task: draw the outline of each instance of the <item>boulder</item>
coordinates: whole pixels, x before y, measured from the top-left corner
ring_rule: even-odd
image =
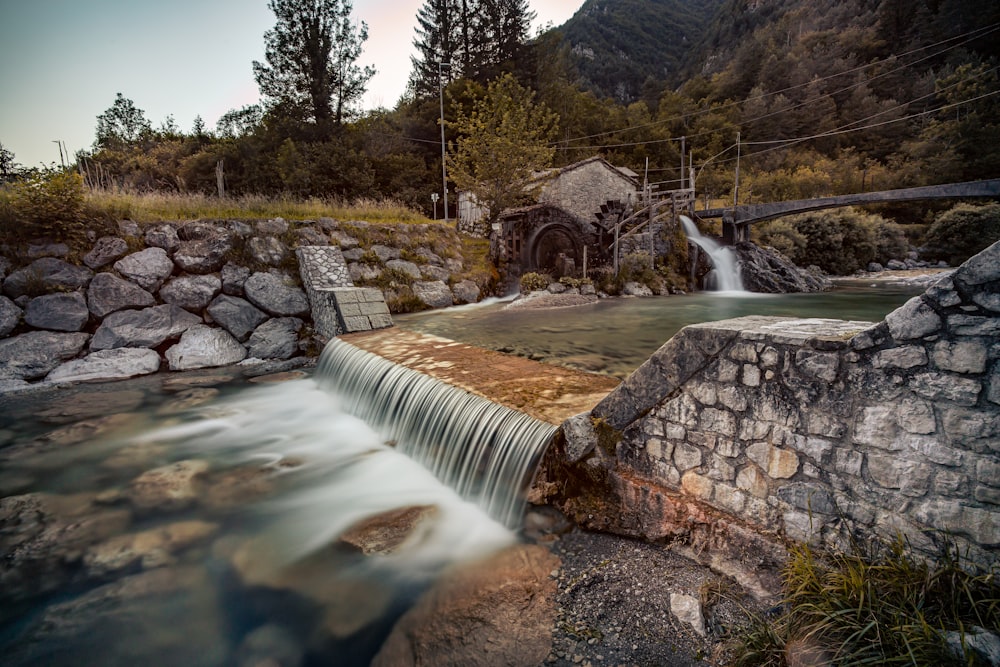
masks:
[[[257,307],[274,316],[298,316],[307,314],[311,311],[305,291],[291,283],[291,279],[272,273],[257,272],[251,275],[247,280],[244,287],[246,298]]]
[[[152,294],[134,283],[120,278],[109,272],[103,272],[96,275],[89,285],[87,292],[87,301],[90,312],[98,318],[103,318],[110,314],[119,310],[145,308],[155,305],[156,301]]]
[[[480,291],[479,287],[474,281],[468,280],[464,280],[452,286],[452,291],[454,295],[454,299],[456,303],[477,303],[480,297]]]
[[[182,335],[179,342],[167,350],[165,355],[171,370],[175,371],[224,366],[237,363],[247,357],[247,352],[243,345],[225,330],[198,324],[191,327]]]
[[[228,235],[220,235],[207,238],[187,241],[182,241],[173,255],[173,261],[183,270],[189,273],[204,274],[218,272],[226,262],[227,256],[232,249],[232,244]],[[187,225],[183,229],[187,229]]]
[[[287,246],[275,237],[271,236],[254,237],[249,240],[248,244],[250,255],[257,262],[269,266],[278,267],[289,257],[289,250]]]
[[[453,305],[453,296],[451,291],[445,283],[441,281],[429,281],[427,282],[415,282],[411,287],[414,294],[422,303],[432,308],[438,308],[447,307]]]
[[[221,279],[216,275],[204,275],[182,276],[170,280],[160,289],[159,296],[164,302],[173,304],[192,312],[198,313],[205,309],[216,295],[221,291]]]
[[[89,578],[96,579],[138,568],[151,569],[173,563],[175,554],[206,540],[218,531],[218,524],[197,520],[174,522],[136,533],[117,535],[89,548],[83,557],[82,562]]]
[[[108,315],[95,333],[90,346],[92,351],[124,347],[140,347],[153,348],[170,339],[176,338],[193,326],[202,322],[201,318],[188,312],[173,304],[164,304],[140,310],[128,310],[118,311]]]
[[[174,226],[167,224],[161,224],[146,231],[145,238],[145,242],[148,247],[157,247],[166,251],[168,255],[174,253],[180,245],[180,239]]]
[[[330,245],[328,237],[321,231],[312,226],[296,229],[294,233],[295,239],[294,244],[296,247],[307,246],[326,246]]]
[[[742,280],[746,289],[753,292],[766,293],[790,293],[823,291],[830,288],[831,284],[828,280],[816,276],[797,267],[781,254],[771,248],[766,248],[747,242],[741,242],[735,246]]]
[[[227,235],[226,229],[207,221],[201,220],[187,221],[178,228],[178,237],[183,241],[207,240],[222,237]]]
[[[269,319],[255,329],[247,342],[248,356],[260,359],[287,359],[298,353],[298,333],[304,324],[302,319],[291,317]]]
[[[94,352],[80,359],[72,360],[57,367],[47,375],[46,380],[56,383],[116,380],[155,373],[160,369],[160,356],[156,351],[143,348],[128,348],[124,347]]]
[[[351,262],[348,266],[348,272],[351,279],[355,284],[363,283],[367,281],[372,281],[378,279],[382,274],[381,268],[356,262]]]
[[[62,362],[76,357],[83,348],[90,336],[84,333],[61,333],[41,331],[33,331],[0,341],[0,370],[9,378],[25,380],[41,379]]]
[[[94,276],[93,272],[86,268],[73,265],[63,260],[51,257],[43,257],[20,269],[13,271],[3,282],[4,293],[13,300],[23,296],[34,296],[54,292],[75,290],[86,287]]]
[[[420,267],[420,273],[423,279],[430,280],[438,280],[447,282],[452,275],[445,269],[441,267],[432,265],[425,265]]]
[[[423,247],[418,247],[414,252],[414,254],[424,260],[425,263],[438,267],[441,267],[445,264],[441,257],[433,252],[429,248]]]
[[[128,246],[125,240],[119,237],[106,236],[100,238],[88,254],[83,257],[83,262],[91,269],[96,270],[121,258],[128,252]]]
[[[287,233],[289,229],[289,223],[283,218],[278,217],[270,219],[254,221],[253,226],[254,232],[258,235],[281,235]]]
[[[221,271],[222,292],[228,295],[242,297],[244,294],[244,286],[251,273],[249,268],[234,264],[229,263],[224,265]]]
[[[134,221],[125,219],[118,221],[118,231],[121,236],[132,238],[138,238],[141,234],[140,226]]]
[[[890,259],[886,264],[886,268],[889,270],[904,270],[908,268],[905,262],[895,259]]]
[[[542,546],[517,544],[482,562],[463,564],[446,573],[401,617],[372,663],[373,667],[399,667],[422,665],[477,667],[492,667],[496,665],[543,665],[552,647],[552,630],[556,617],[555,602],[556,582],[549,574],[560,566],[559,559]]]
[[[376,255],[380,261],[384,264],[391,260],[399,259],[401,255],[400,249],[377,244],[371,246],[370,251]]]
[[[31,259],[35,259],[45,257],[52,257],[65,258],[69,253],[69,248],[67,244],[63,243],[41,243],[39,244],[29,244],[26,252],[26,256]]]
[[[146,471],[131,481],[124,493],[125,497],[136,510],[142,512],[171,512],[184,509],[194,504],[197,500],[200,487],[200,479],[209,469],[208,461],[189,459]]]
[[[120,274],[146,290],[156,291],[174,271],[174,265],[167,253],[161,248],[154,247],[130,254],[115,262],[114,267]]]
[[[648,286],[635,282],[626,282],[622,290],[622,294],[625,296],[631,296],[644,297],[653,296],[653,292]]]
[[[0,337],[6,337],[18,324],[22,316],[22,310],[7,297],[0,295]]]
[[[395,552],[424,520],[435,518],[439,512],[436,505],[421,505],[392,509],[356,522],[340,535],[339,539],[341,543],[358,551],[366,556],[375,554],[386,555]]]
[[[218,296],[209,304],[207,311],[212,320],[227,330],[239,341],[244,342],[256,328],[268,319],[268,315],[244,299],[223,294]]]
[[[83,293],[78,292],[48,294],[31,299],[24,312],[25,323],[34,328],[57,331],[72,332],[81,331],[87,323],[90,314]]]
[[[422,280],[422,275],[420,269],[417,265],[412,262],[398,259],[393,259],[385,262],[385,265],[387,269],[393,270],[414,280]]]

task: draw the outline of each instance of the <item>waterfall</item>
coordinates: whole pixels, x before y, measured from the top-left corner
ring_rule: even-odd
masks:
[[[707,253],[714,267],[713,271],[709,275],[709,279],[714,278],[715,291],[734,292],[745,292],[734,250],[721,244],[709,237],[702,235],[692,220],[686,216],[682,215],[680,217],[683,228],[689,240],[697,245]]]
[[[345,412],[365,421],[387,441],[395,443],[396,450],[418,462],[462,497],[477,504],[494,519],[511,528],[518,527],[523,512],[524,494],[536,466],[557,427],[460,389],[335,339],[328,344],[320,358],[315,377],[317,384],[340,395]]]

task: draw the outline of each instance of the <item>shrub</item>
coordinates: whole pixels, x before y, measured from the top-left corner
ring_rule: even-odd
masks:
[[[553,281],[548,274],[541,274],[533,272],[529,272],[522,275],[520,279],[520,288],[521,292],[529,292],[543,290]]]
[[[864,268],[879,257],[880,246],[887,252],[894,252],[905,243],[905,238],[893,228],[880,229],[890,224],[879,216],[866,214],[849,208],[815,212],[788,217],[764,225],[758,232],[758,238],[764,243],[773,246],[799,266],[817,265],[829,274],[846,275]]]
[[[882,220],[875,223],[874,227],[876,239],[876,254],[875,261],[885,264],[892,259],[904,260],[910,248],[906,234],[902,226],[890,221]]]
[[[784,647],[793,641],[805,639],[832,652],[832,664],[896,664],[919,665],[975,664],[969,648],[961,660],[950,654],[942,632],[967,630],[974,626],[993,628],[1000,626],[1000,592],[995,571],[975,573],[960,559],[955,545],[945,545],[935,565],[910,556],[901,538],[890,544],[854,545],[849,553],[819,554],[805,544],[793,548],[782,576],[786,594],[780,617],[769,619],[757,618],[754,628],[743,635],[736,665],[784,665]]]
[[[932,260],[944,260],[953,265],[958,265],[1000,239],[1000,204],[995,203],[981,206],[961,204],[944,213],[930,226],[925,237],[924,256]]]
[[[84,191],[82,177],[76,173],[59,171],[43,171],[34,174],[10,186],[9,195],[3,213],[4,237],[15,239],[26,239],[36,236],[44,236],[56,241],[63,241],[73,245],[83,242],[85,238],[85,226],[83,222]]]

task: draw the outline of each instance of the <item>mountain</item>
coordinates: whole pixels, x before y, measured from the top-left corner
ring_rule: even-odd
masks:
[[[664,85],[672,87],[681,84],[689,61],[705,38],[705,33],[725,0],[587,0],[574,16],[558,29],[572,49],[572,61],[579,75],[579,85],[601,97],[610,97],[621,103],[630,103],[649,93],[643,86],[661,90]]]

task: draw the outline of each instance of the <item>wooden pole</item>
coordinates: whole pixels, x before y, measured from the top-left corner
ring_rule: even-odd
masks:
[[[224,199],[226,195],[225,192],[224,169],[224,159],[217,160],[216,168],[217,190],[220,199]]]

